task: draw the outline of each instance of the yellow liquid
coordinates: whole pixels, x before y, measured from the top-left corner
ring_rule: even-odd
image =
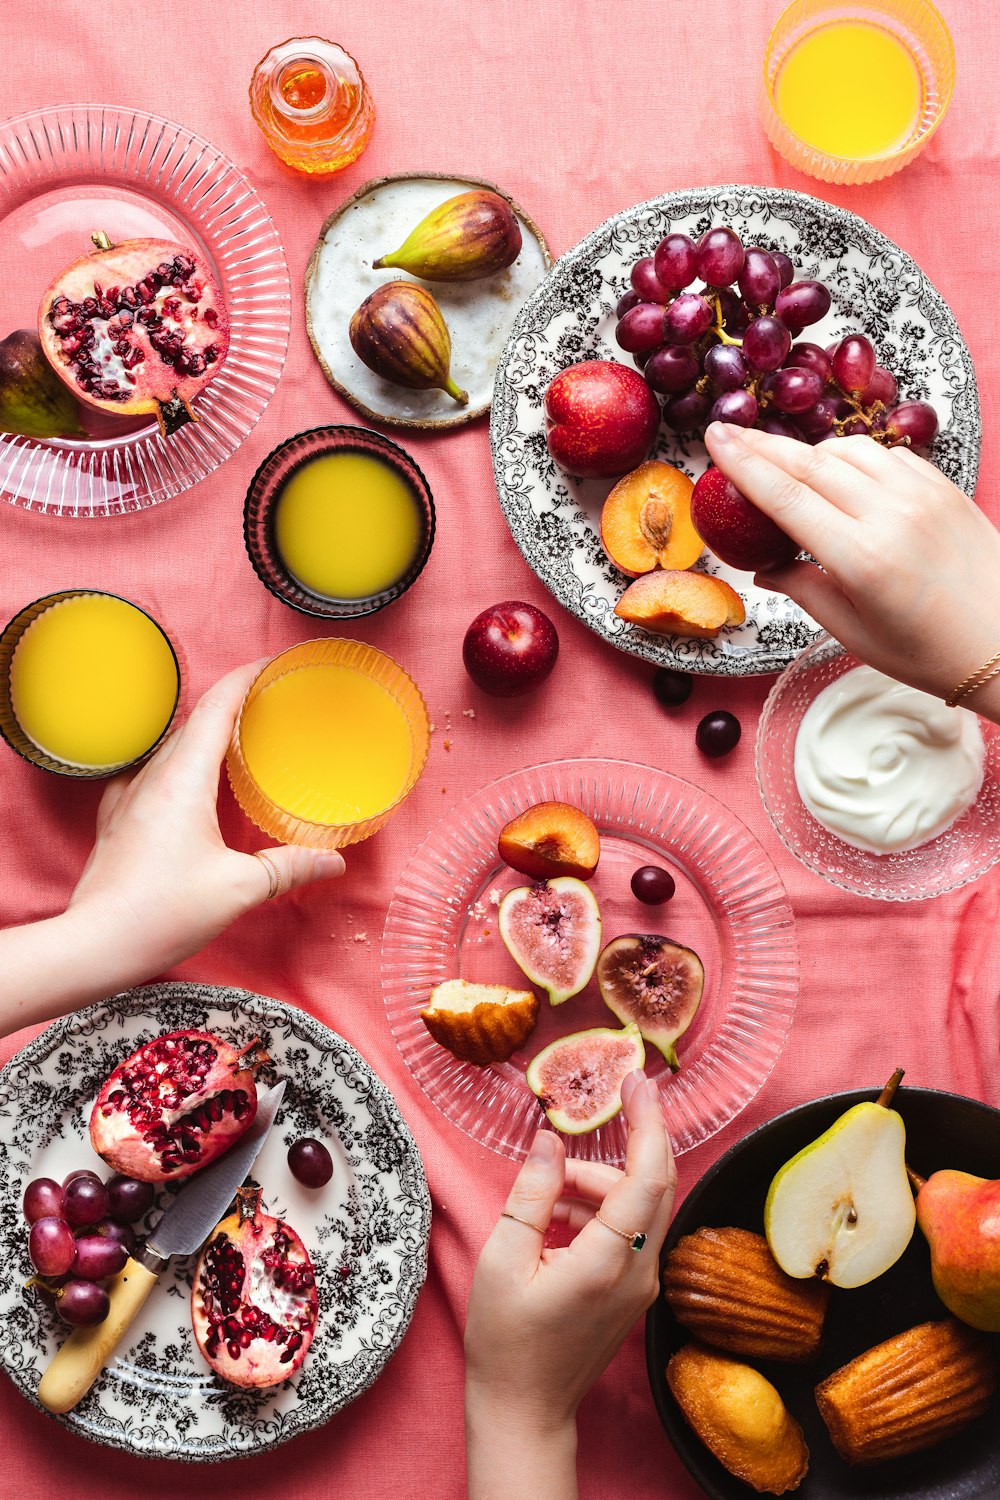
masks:
[[[32,622],[16,647],[11,664],[11,707],[20,726],[37,747],[64,763],[92,769],[122,765],[138,759],[152,747],[166,729],[176,704],[179,686],[177,665],[167,640],[151,619],[127,601],[100,595],[84,595],[57,602]]]
[[[911,51],[890,32],[866,22],[838,21],[818,28],[795,46],[781,65],[774,90],[777,111],[790,130],[810,145],[829,155],[854,160],[883,156],[903,146],[912,136],[920,117],[923,101],[921,77]]]
[[[372,597],[398,582],[414,562],[424,530],[416,496],[409,484],[390,463],[363,453],[344,451],[320,456],[293,473],[279,494],[274,513],[274,542],[284,567],[309,592],[331,599],[350,600]]]
[[[385,688],[354,668],[334,665],[300,667],[266,685],[246,706],[241,719],[240,740],[246,766],[263,794],[283,810],[320,825],[346,825],[372,817],[392,806],[405,791],[414,752],[409,725],[401,705]]]

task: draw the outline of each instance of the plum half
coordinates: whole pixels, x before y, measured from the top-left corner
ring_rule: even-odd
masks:
[[[596,977],[602,1000],[622,1023],[634,1023],[645,1040],[658,1048],[673,1072],[680,1068],[675,1045],[694,1019],[704,991],[704,967],[698,955],[692,950],[660,935],[650,934],[626,934],[611,941],[602,951],[597,962]]]

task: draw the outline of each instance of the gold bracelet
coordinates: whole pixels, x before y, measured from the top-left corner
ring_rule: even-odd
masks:
[[[968,675],[951,693],[945,700],[946,707],[957,707],[961,701],[998,674],[1000,659],[1000,651],[998,651],[973,672]]]

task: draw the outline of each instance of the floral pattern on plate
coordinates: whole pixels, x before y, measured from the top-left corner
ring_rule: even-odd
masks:
[[[664,234],[679,229],[696,237],[714,224],[729,223],[747,243],[785,251],[793,261],[796,279],[822,279],[833,296],[830,314],[801,337],[822,345],[850,330],[863,330],[898,378],[901,396],[932,401],[942,424],[930,455],[944,473],[971,494],[976,486],[981,440],[979,398],[971,357],[949,305],[907,254],[859,216],[794,190],[734,185],[672,192],[629,209],[604,222],[558,262],[521,311],[497,371],[491,421],[491,442],[498,495],[515,541],[527,561],[559,602],[612,645],[660,665],[732,677],[779,671],[817,636],[818,626],[788,598],[756,588],[748,574],[728,567],[706,552],[696,567],[724,578],[738,589],[747,604],[747,623],[710,640],[660,636],[617,618],[613,608],[629,581],[609,560],[598,535],[600,507],[613,481],[581,481],[557,469],[546,445],[543,404],[546,388],[560,370],[586,359],[630,360],[615,342],[615,309],[636,259],[651,254]],[[695,478],[707,465],[707,455],[700,437],[676,434],[662,424],[655,453]]]
[[[431,1205],[420,1155],[389,1091],[354,1048],[310,1015],[279,1001],[240,989],[171,982],[130,991],[56,1022],[15,1055],[0,1074],[0,1226],[5,1252],[0,1269],[0,1314],[5,1332],[0,1358],[19,1391],[35,1403],[38,1381],[69,1329],[23,1286],[31,1272],[20,1202],[27,1182],[42,1174],[61,1179],[75,1167],[103,1167],[88,1142],[90,1106],[106,1076],[137,1046],[166,1030],[206,1029],[242,1045],[259,1035],[271,1058],[258,1075],[265,1087],[283,1077],[288,1083],[277,1119],[250,1177],[263,1186],[265,1211],[287,1219],[301,1235],[316,1266],[320,1305],[317,1334],[301,1370],[279,1386],[255,1393],[230,1386],[211,1371],[195,1346],[190,1319],[190,1292],[195,1259],[171,1261],[111,1363],[82,1402],[59,1421],[95,1441],[148,1456],[206,1461],[259,1453],[326,1421],[372,1384],[398,1346],[408,1326],[426,1271]],[[334,1176],[323,1190],[307,1190],[292,1178],[285,1159],[288,1146],[303,1134],[324,1138],[334,1159]],[[144,1229],[172,1202],[172,1187],[160,1188]]]

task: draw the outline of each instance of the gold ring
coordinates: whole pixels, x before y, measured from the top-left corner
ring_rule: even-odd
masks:
[[[279,869],[266,851],[255,851],[255,857],[266,867],[269,883],[269,889],[265,899],[269,900],[281,893],[281,875]]]
[[[623,1230],[609,1223],[598,1211],[595,1216],[598,1221],[612,1232],[627,1241],[631,1249],[637,1252],[641,1250],[646,1243],[647,1237],[646,1232]]]
[[[544,1236],[547,1232],[546,1229],[518,1216],[506,1211],[502,1211],[501,1217],[517,1222],[536,1231]]]

